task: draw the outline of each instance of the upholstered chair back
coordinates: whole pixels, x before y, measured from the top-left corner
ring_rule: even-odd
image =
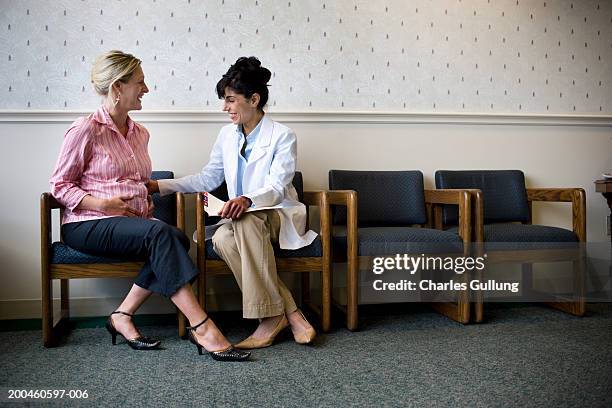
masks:
[[[435,174],[436,189],[454,189],[461,188],[480,189],[483,195],[484,213],[484,224],[507,222],[524,222],[529,221],[529,212],[524,173],[519,170],[464,170],[460,171],[438,170]],[[444,210],[444,225],[457,225],[457,209],[447,206]]]
[[[420,171],[364,171],[342,170],[329,170],[329,184],[330,190],[355,190],[358,194],[358,219],[359,227],[393,226],[406,226],[414,224],[426,224],[426,210],[425,205],[423,176]],[[344,207],[334,209],[333,224],[346,224],[346,211]]]

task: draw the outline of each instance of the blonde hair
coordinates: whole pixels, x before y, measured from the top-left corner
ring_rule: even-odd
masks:
[[[91,81],[96,92],[102,96],[107,96],[113,85],[116,81],[128,82],[134,72],[141,64],[141,60],[131,55],[118,50],[112,50],[97,57],[93,65],[91,73]]]

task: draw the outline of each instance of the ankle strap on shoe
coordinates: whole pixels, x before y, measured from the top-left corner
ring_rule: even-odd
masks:
[[[129,314],[129,313],[117,310],[117,311],[112,312],[111,315],[116,314],[120,314],[125,315],[131,317],[133,317],[133,314]]]
[[[207,316],[203,321],[196,325],[192,326],[187,326],[186,329],[191,331],[195,331],[198,327],[202,325],[207,321],[209,320],[209,316]]]

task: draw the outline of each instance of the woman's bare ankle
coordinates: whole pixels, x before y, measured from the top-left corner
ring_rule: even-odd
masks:
[[[211,351],[215,351],[220,349],[224,349],[230,346],[231,344],[216,326],[214,322],[210,318],[207,321],[197,328],[196,327],[195,333],[201,343],[207,350]]]
[[[119,314],[111,314],[111,320],[115,329],[125,337],[125,338],[130,339],[138,337],[140,334],[138,330],[135,326],[130,316]]]

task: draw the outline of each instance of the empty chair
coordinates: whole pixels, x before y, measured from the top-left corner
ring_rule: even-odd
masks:
[[[359,269],[371,268],[373,259],[380,256],[406,255],[419,256],[426,254],[453,254],[462,255],[468,246],[471,233],[471,206],[469,192],[461,191],[424,190],[423,176],[420,171],[377,171],[329,170],[329,202],[333,208],[333,244],[335,260],[347,262],[347,304],[345,310],[347,317],[347,327],[351,330],[358,329]],[[465,292],[458,294],[456,302],[431,303],[437,310],[455,320],[464,323],[469,322],[469,295]],[[443,231],[439,220],[434,219],[436,214],[440,214],[442,204],[457,206],[460,216],[460,227],[458,232]]]
[[[482,250],[487,254],[487,264],[502,263],[522,263],[524,289],[530,289],[532,276],[532,262],[568,261],[573,262],[574,275],[573,279],[574,291],[571,297],[547,303],[556,308],[572,314],[580,316],[584,314],[585,308],[583,280],[585,259],[582,245],[586,240],[585,192],[579,188],[526,188],[524,173],[519,170],[464,170],[460,171],[440,170],[435,173],[436,187],[444,189],[464,188],[481,190],[479,194],[474,194],[474,201],[482,201],[482,212],[474,216],[475,224],[473,231],[473,241],[484,243]],[[537,201],[558,202],[572,202],[573,230],[556,227],[532,224],[532,203]],[[447,225],[456,224],[457,216],[454,208],[444,208],[444,220]],[[482,303],[480,301],[473,319],[480,322],[483,318]]]

